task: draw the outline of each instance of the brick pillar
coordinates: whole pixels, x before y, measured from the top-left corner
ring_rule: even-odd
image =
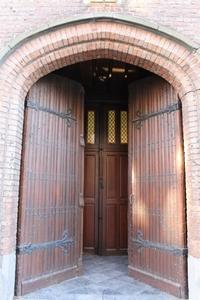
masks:
[[[189,296],[189,300],[196,300],[200,294],[200,102],[197,100],[200,99],[200,92],[191,92],[182,98],[183,123],[184,135],[185,165],[186,177],[186,188],[187,210],[187,227],[188,247],[189,251],[188,258],[188,274]]]
[[[1,191],[0,198],[0,298],[4,300],[9,300],[13,299],[13,295],[15,279],[15,251],[16,239],[17,217],[19,186],[20,163],[21,155],[21,143],[23,119],[23,101],[17,97],[15,98],[11,97],[3,101],[1,97],[0,116],[1,121],[0,124],[0,167],[1,165],[0,174],[0,187]]]

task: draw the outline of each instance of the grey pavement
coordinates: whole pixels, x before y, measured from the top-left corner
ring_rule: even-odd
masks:
[[[176,300],[177,298],[162,292],[159,290],[135,280],[128,276],[127,271],[128,261],[126,256],[107,256],[85,255],[83,260],[84,268],[84,273],[83,275],[46,288],[41,289],[22,297],[16,297],[15,300]]]

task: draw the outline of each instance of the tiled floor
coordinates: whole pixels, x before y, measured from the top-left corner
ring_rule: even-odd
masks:
[[[127,266],[128,262],[126,256],[107,256],[107,257],[87,255],[88,256],[84,256],[84,275],[80,277],[62,282],[62,283],[48,287],[22,297],[16,297],[16,299],[23,300],[175,300],[176,298],[171,296],[131,278],[127,274]]]

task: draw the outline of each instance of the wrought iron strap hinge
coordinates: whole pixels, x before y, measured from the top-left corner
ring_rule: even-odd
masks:
[[[33,109],[37,111],[41,111],[55,115],[63,119],[65,119],[68,127],[71,127],[72,122],[75,121],[76,123],[76,119],[72,116],[72,110],[70,109],[67,110],[67,112],[57,112],[49,108],[46,108],[42,106],[41,107],[38,101],[28,99],[28,100],[25,101],[25,107]]]
[[[142,237],[143,235],[141,231],[139,229],[136,234],[136,238],[132,240],[134,246],[139,249],[145,248],[149,248],[162,251],[167,252],[170,254],[178,256],[187,256],[188,252],[188,249],[186,248],[180,248],[176,246],[168,245],[150,241],[148,240],[144,240]]]
[[[62,237],[62,239],[53,241],[40,243],[36,244],[28,243],[30,244],[21,245],[17,246],[17,253],[20,254],[30,254],[34,251],[44,249],[61,248],[66,256],[67,252],[68,254],[68,248],[74,244],[74,240],[73,239],[68,237],[68,235],[67,231],[64,231]]]
[[[139,110],[137,113],[137,118],[133,119],[132,121],[137,129],[141,128],[142,124],[144,121],[153,117],[167,113],[169,114],[170,113],[181,109],[181,103],[180,99],[177,103],[167,106],[167,107],[160,110],[156,112],[154,112],[147,114],[142,114]]]

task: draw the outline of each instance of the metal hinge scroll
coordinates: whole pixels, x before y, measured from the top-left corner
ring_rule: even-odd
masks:
[[[139,111],[137,111],[136,116],[136,118],[132,120],[133,123],[137,129],[140,129],[142,126],[144,121],[145,121],[153,117],[157,117],[155,116],[166,114],[166,113],[169,114],[173,112],[181,109],[181,101],[179,100],[178,102],[161,109],[158,111],[145,114],[144,114]]]
[[[158,242],[143,239],[143,233],[139,228],[136,232],[136,237],[132,240],[134,247],[135,247],[140,251],[145,248],[162,251],[162,252],[166,252],[172,255],[179,256],[186,256],[188,255],[188,251],[187,247],[182,247],[184,248],[179,247],[176,245],[169,245]]]
[[[63,250],[64,254],[64,255],[68,254],[68,249],[72,246],[74,245],[74,239],[70,237],[69,236],[67,230],[65,230],[62,235],[62,239],[50,241],[38,243],[31,243],[19,245],[17,247],[17,253],[21,255],[22,254],[28,254],[30,255],[34,251],[49,249],[59,248]]]
[[[76,122],[76,120],[74,116],[72,114],[72,110],[70,107],[66,112],[62,112],[54,111],[53,109],[46,107],[44,107],[40,105],[40,101],[38,101],[34,99],[26,99],[25,103],[25,107],[27,108],[34,109],[36,111],[40,111],[54,115],[63,119],[67,121],[66,122],[68,127],[71,127],[72,123],[72,122]]]

